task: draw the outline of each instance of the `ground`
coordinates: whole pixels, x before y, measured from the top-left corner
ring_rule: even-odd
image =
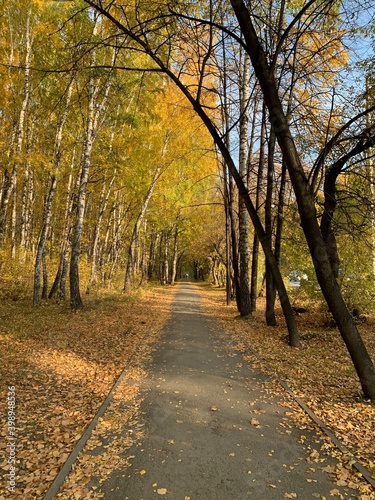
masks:
[[[144,378],[152,352],[158,345],[160,332],[168,317],[174,290],[168,287],[156,287],[125,299],[122,295],[88,298],[84,311],[73,314],[64,306],[56,304],[33,308],[27,300],[2,302],[0,306],[1,330],[0,336],[2,361],[0,378],[4,381],[1,413],[6,415],[6,398],[9,385],[16,388],[17,444],[17,492],[24,499],[42,498],[103,401],[123,369],[127,367],[125,378],[117,389],[112,403],[93,434],[89,450],[80,456],[64,487],[66,492],[61,498],[94,498],[101,484],[91,486],[90,494],[86,488],[94,471],[100,469],[102,479],[110,475],[113,469],[126,466],[128,459],[121,453],[143,435],[143,424],[139,416],[140,397],[135,380]],[[324,315],[302,315],[298,317],[304,340],[300,349],[290,349],[285,341],[285,327],[265,328],[261,310],[252,319],[240,320],[234,308],[224,306],[224,291],[200,285],[200,292],[204,297],[206,310],[217,319],[246,357],[248,344],[266,360],[268,366],[290,385],[293,389],[338,436],[365,466],[374,474],[374,449],[373,428],[375,408],[361,398],[359,385],[337,331],[324,325]],[[350,468],[351,457],[342,456],[328,443],[324,446],[340,458],[339,466],[331,470],[340,486],[356,486],[359,499],[374,499],[374,493]],[[312,425],[304,413],[291,404],[290,415],[301,430]],[[6,458],[6,445],[2,444],[5,459],[1,465],[3,477],[1,494],[6,498],[9,469]],[[370,318],[361,328],[370,351],[375,354],[371,330],[372,322]],[[123,426],[131,426],[134,432],[121,435]],[[111,454],[106,453],[108,435],[112,438]],[[7,440],[8,428],[5,424],[1,435]],[[277,393],[280,389],[275,381],[272,390]],[[266,369],[258,362],[260,369]]]

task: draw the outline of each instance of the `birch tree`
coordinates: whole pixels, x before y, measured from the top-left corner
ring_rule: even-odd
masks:
[[[318,223],[314,195],[305,173],[283,106],[273,70],[286,35],[307,10],[309,5],[304,6],[294,17],[282,36],[274,54],[267,54],[262,46],[250,12],[242,0],[231,0],[230,4],[244,39],[243,45],[235,29],[231,27],[227,28],[248,53],[263,95],[269,114],[270,122],[274,128],[277,140],[287,167],[296,197],[302,225],[313,261],[318,280],[328,305],[335,319],[356,368],[365,396],[375,400],[375,368],[364,345],[354,321],[345,304],[333,272]],[[187,88],[181,80],[181,74],[174,74],[170,61],[166,61],[156,47],[152,48],[150,39],[138,35],[112,15],[116,7],[113,2],[108,10],[100,3],[89,0],[85,2],[96,8],[113,23],[116,28],[127,35],[152,58],[153,62],[159,66],[176,84],[187,97],[216,142],[235,178],[240,194],[244,198],[254,225],[259,235],[275,281],[284,310],[287,299],[283,294],[285,289],[271,247],[267,242],[251,201],[230,155],[220,137],[214,124],[202,107],[199,97],[199,84],[195,89]],[[212,3],[209,18],[206,22],[211,25],[217,25],[217,19],[212,13]],[[318,15],[329,10],[329,6],[323,5]],[[153,31],[158,28],[154,19],[149,26],[154,23]]]
[[[1,196],[0,213],[0,249],[3,247],[5,235],[8,209],[12,194],[16,197],[16,186],[19,168],[20,156],[24,143],[27,110],[29,105],[31,89],[30,73],[30,69],[32,58],[32,47],[33,41],[31,25],[32,9],[31,3],[26,10],[26,16],[23,37],[23,41],[25,49],[23,64],[23,88],[21,94],[21,100],[17,116],[15,120],[11,142],[8,156],[11,167],[10,174],[7,168],[4,174]],[[11,14],[11,4],[8,11],[9,31],[15,39],[16,29],[15,20]],[[12,46],[9,55],[10,59],[8,63],[11,67],[14,63],[13,59],[16,48]],[[10,83],[13,93],[17,92],[11,76]],[[16,103],[18,100],[15,94],[13,98]],[[14,202],[14,210],[16,206],[16,202]],[[9,42],[13,44],[14,40]]]

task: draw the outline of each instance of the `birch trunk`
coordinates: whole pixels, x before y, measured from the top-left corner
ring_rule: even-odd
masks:
[[[33,141],[33,137],[34,123],[28,128],[27,137],[26,158],[24,170],[24,176],[22,190],[21,215],[20,226],[20,244],[21,260],[25,262],[26,256],[26,251],[32,238],[30,234],[31,226],[31,215],[33,207],[33,175],[29,159],[29,156],[32,150],[31,145]]]
[[[70,238],[72,227],[72,223],[73,201],[72,197],[73,171],[75,164],[76,152],[74,148],[73,151],[71,161],[71,167],[66,192],[66,198],[64,214],[64,218],[65,224],[62,233],[60,248],[60,255],[59,264],[55,279],[48,296],[49,299],[56,297],[58,301],[65,300],[66,294],[66,280],[68,267],[69,257]],[[35,275],[37,279],[40,279],[40,273]],[[40,257],[42,254],[38,253]]]
[[[268,146],[267,175],[267,184],[265,208],[265,230],[271,246],[272,248],[273,234],[273,215],[272,211],[274,184],[274,163],[275,141],[275,135],[272,126],[271,127]],[[266,260],[266,322],[268,326],[276,326],[277,322],[275,312],[275,307],[276,291],[271,270],[268,262]]]
[[[76,219],[73,227],[71,253],[69,274],[70,290],[70,305],[73,310],[82,309],[83,303],[80,292],[79,265],[80,251],[84,217],[85,212],[86,192],[93,144],[94,140],[95,110],[95,92],[93,79],[90,83],[90,91],[88,107],[88,116],[82,155],[80,165],[80,176],[77,200]]]
[[[179,233],[178,228],[178,223],[176,223],[173,240],[173,252],[172,259],[171,276],[170,283],[171,285],[175,285],[176,278],[177,274],[178,251],[178,237]]]
[[[96,62],[95,50],[91,53],[90,68],[89,89],[87,111],[87,121],[83,146],[80,164],[80,179],[77,200],[77,209],[75,222],[73,227],[70,266],[69,271],[70,293],[70,302],[72,310],[83,309],[83,303],[80,291],[79,262],[81,250],[81,243],[86,202],[87,185],[89,174],[93,144],[100,124],[99,121],[108,99],[111,86],[111,73],[108,75],[104,84],[104,88],[100,89],[99,83],[94,77],[94,70]],[[101,101],[98,100],[99,89],[103,91],[103,96]],[[97,35],[97,21],[99,20],[95,18],[94,35]],[[112,68],[113,68],[116,53],[114,49],[112,60]]]
[[[251,308],[249,284],[249,262],[248,221],[248,215],[245,203],[241,195],[239,198],[239,286],[240,290],[239,307],[240,316],[246,316],[251,314]],[[239,139],[240,143],[239,158],[239,173],[243,181],[245,187],[247,190],[247,173],[248,143],[248,114],[247,110],[249,99],[250,60],[247,54],[244,57],[240,88],[240,135]]]
[[[60,168],[61,158],[61,147],[64,127],[68,114],[73,85],[73,78],[67,90],[65,105],[60,121],[58,122],[55,137],[53,158],[52,162],[53,166],[53,173],[50,175],[43,210],[42,223],[38,241],[34,272],[34,286],[33,301],[34,305],[38,305],[40,302],[40,275],[43,256],[45,253],[46,242],[51,223],[52,211],[52,204],[57,188],[57,175],[56,175]]]
[[[106,190],[106,184],[104,183],[100,196],[99,201],[99,211],[96,222],[94,230],[91,259],[92,259],[91,271],[89,281],[87,288],[86,293],[89,293],[92,286],[94,286],[97,282],[98,253],[98,246],[101,227],[102,221],[108,205],[109,199],[114,181],[116,176],[116,170],[115,170],[109,184],[107,191]]]
[[[0,208],[0,251],[2,248],[4,243],[7,213],[9,204],[12,194],[15,190],[17,179],[19,165],[19,161],[18,157],[22,150],[23,144],[24,134],[26,115],[29,103],[31,91],[30,74],[31,68],[30,70],[32,55],[32,43],[31,28],[30,24],[31,20],[31,9],[29,9],[26,22],[25,45],[26,50],[24,66],[24,83],[22,100],[15,137],[15,149],[11,158],[13,158],[13,165],[11,174],[7,178],[3,185]]]

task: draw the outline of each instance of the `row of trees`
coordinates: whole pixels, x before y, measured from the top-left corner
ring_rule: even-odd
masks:
[[[179,92],[161,73],[125,71],[130,64],[142,65],[146,59],[143,54],[122,50],[114,44],[100,42],[111,35],[101,17],[79,5],[50,2],[11,2],[4,3],[0,19],[2,36],[0,110],[1,146],[0,241],[1,265],[3,274],[11,259],[20,262],[34,261],[34,304],[48,297],[64,300],[69,286],[71,306],[75,309],[83,307],[82,291],[88,292],[100,282],[109,282],[119,270],[123,276],[123,287],[127,292],[136,282],[155,277],[164,283],[174,283],[178,269],[189,266],[187,250],[191,232],[199,230],[203,211],[210,210],[208,203],[217,190],[217,159],[212,150],[212,141]],[[82,260],[85,265],[84,286],[80,282]]]
[[[226,2],[156,2],[151,5],[141,1],[132,8],[120,1],[85,0],[87,4],[113,24],[113,36],[117,45],[126,43],[129,50],[136,48],[150,57],[150,69],[161,69],[184,94],[210,133],[222,157],[228,232],[231,238],[234,281],[240,314],[245,315],[251,311],[248,278],[248,243],[247,216],[243,217],[245,205],[266,258],[267,296],[267,320],[270,325],[275,322],[273,306],[276,289],[279,295],[287,323],[291,345],[298,345],[299,338],[287,292],[280,271],[282,227],[287,174],[293,189],[293,198],[321,290],[351,355],[366,396],[375,399],[375,369],[352,316],[346,305],[338,282],[339,262],[337,243],[333,223],[338,201],[338,177],[344,172],[354,171],[363,154],[373,146],[375,128],[369,119],[372,109],[369,105],[365,111],[346,117],[342,103],[337,104],[332,87],[335,82],[335,71],[346,62],[347,54],[343,47],[344,32],[339,3],[329,1],[248,3],[241,0]],[[239,242],[234,242],[237,236],[233,230],[234,210],[234,192],[232,181],[236,184],[239,195]],[[254,197],[250,196],[250,183],[255,176],[260,184],[266,179],[266,195],[263,200],[257,189]],[[252,170],[255,143],[264,159],[257,162],[266,172]],[[262,133],[256,138],[253,125],[260,108]],[[272,209],[277,199],[276,238],[274,242]],[[371,182],[362,163],[359,175]],[[264,222],[260,217],[260,207],[264,203]],[[212,106],[212,94],[216,97],[218,107]],[[277,169],[280,173],[280,183],[275,184]],[[249,107],[254,108],[252,121]],[[276,154],[280,159],[276,169]]]
[[[65,297],[65,283],[69,274],[71,307],[82,307],[79,264],[84,256],[90,268],[86,281],[88,292],[100,280],[110,279],[116,269],[122,268],[126,292],[137,278],[141,281],[156,274],[162,283],[173,282],[185,258],[197,278],[210,273],[217,284],[226,284],[228,301],[235,297],[240,314],[246,316],[255,309],[261,275],[259,246],[265,255],[266,317],[268,325],[276,324],[275,301],[277,291],[288,326],[291,345],[298,346],[299,337],[283,274],[296,269],[316,279],[352,357],[366,396],[375,399],[375,371],[343,296],[343,280],[355,281],[352,268],[365,270],[373,291],[372,247],[373,219],[371,156],[375,130],[372,121],[372,65],[367,65],[367,88],[345,100],[338,74],[349,63],[349,32],[343,21],[346,13],[353,24],[354,10],[330,1],[246,3],[241,0],[196,2],[159,0],[151,3],[140,0],[131,6],[123,1],[80,0],[69,2],[32,2],[4,3],[2,22],[3,88],[1,110],[3,170],[0,212],[0,245],[2,254],[21,259],[35,258],[34,303],[47,296]],[[346,239],[346,234],[361,235],[362,255],[369,255],[367,262],[353,257]],[[57,270],[51,290],[47,286],[48,268]],[[220,164],[220,182],[216,174]]]

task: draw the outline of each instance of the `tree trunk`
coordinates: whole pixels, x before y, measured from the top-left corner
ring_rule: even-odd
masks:
[[[240,302],[241,292],[239,274],[238,248],[237,241],[237,233],[236,220],[234,206],[234,192],[233,179],[231,175],[229,175],[229,209],[231,229],[231,258],[233,271],[232,286],[232,295],[236,301],[237,309],[240,313],[241,307]]]
[[[73,78],[67,89],[65,105],[62,115],[57,127],[55,138],[53,160],[54,172],[50,177],[47,186],[47,196],[46,194],[43,210],[42,223],[38,241],[34,272],[34,285],[33,302],[35,306],[40,303],[40,271],[46,244],[47,237],[50,226],[52,214],[52,205],[57,187],[57,181],[56,172],[60,170],[61,156],[62,156],[61,147],[64,126],[67,118],[70,101],[72,93],[73,83]]]
[[[171,276],[170,284],[175,286],[175,284],[177,273],[178,250],[178,239],[179,233],[178,226],[178,222],[176,222],[173,240],[173,253],[172,257]]]
[[[247,316],[251,314],[251,308],[249,284],[249,259],[248,226],[248,215],[245,203],[242,197],[239,197],[239,286],[240,290],[239,305],[240,316]],[[240,135],[239,139],[240,143],[239,158],[239,173],[243,181],[245,187],[247,190],[247,178],[248,174],[247,169],[248,145],[248,114],[247,110],[249,98],[250,62],[249,57],[245,54],[241,73],[240,92]]]
[[[45,251],[42,258],[43,276],[43,280],[42,295],[42,299],[45,300],[47,299],[48,295],[48,275],[47,268],[46,253]]]
[[[13,166],[11,174],[7,178],[3,185],[0,208],[0,250],[2,249],[4,241],[7,215],[8,208],[11,197],[16,185],[18,172],[19,162],[18,157],[22,150],[24,134],[26,115],[29,103],[31,91],[30,74],[31,70],[32,48],[32,41],[30,21],[31,21],[31,10],[30,8],[27,15],[25,39],[26,51],[24,66],[24,84],[22,100],[15,137],[15,148],[13,156],[11,155],[13,159]]]
[[[151,233],[151,238],[149,254],[149,259],[147,275],[148,273],[148,278],[150,281],[153,277],[156,267],[156,257],[159,238],[159,233]]]
[[[29,155],[31,154],[32,132],[32,127],[29,127],[27,135],[28,137],[27,142],[26,153],[27,157],[25,162],[23,183],[22,190],[22,195],[20,219],[20,247],[21,259],[24,263],[26,259],[26,253],[28,248],[30,248],[30,242],[32,241],[31,230],[31,216],[33,208],[33,202],[34,198],[33,193],[33,176],[29,159]]]
[[[91,269],[89,281],[87,287],[86,293],[89,294],[91,287],[95,285],[97,281],[98,253],[98,248],[100,232],[103,218],[104,214],[107,209],[108,203],[112,188],[116,175],[116,168],[110,180],[108,188],[106,193],[106,183],[103,183],[102,190],[99,199],[99,203],[97,219],[95,224],[93,238],[91,257]]]
[[[168,231],[166,230],[163,235],[161,242],[161,260],[160,283],[167,286],[169,278],[169,242],[170,236]]]
[[[156,184],[161,174],[162,168],[162,162],[165,156],[170,136],[170,131],[167,131],[162,150],[159,162],[154,172],[151,182],[142,202],[141,207],[134,226],[128,252],[128,257],[126,270],[124,284],[124,292],[127,293],[131,288],[134,277],[135,262],[139,233],[143,219],[145,215]]]
[[[276,236],[275,234],[275,258],[279,266],[281,262],[281,248],[282,236],[284,217],[285,197],[286,177],[286,173],[287,173],[285,161],[282,161],[282,168],[280,182],[279,197],[277,211]]]
[[[73,228],[71,254],[69,274],[70,284],[70,302],[73,310],[82,309],[83,303],[80,292],[79,263],[81,248],[81,242],[83,227],[83,223],[86,205],[86,199],[87,185],[91,161],[92,150],[95,138],[99,125],[99,121],[102,112],[105,108],[108,99],[111,86],[111,78],[108,74],[102,88],[94,75],[96,60],[96,55],[94,50],[90,55],[91,58],[90,63],[91,72],[88,84],[89,90],[87,110],[87,121],[84,141],[80,165],[80,179],[77,197],[77,204],[76,219]],[[98,19],[94,19],[94,36],[97,33]],[[113,50],[112,68],[115,60],[115,50]],[[102,95],[101,100],[98,99],[100,94]]]
[[[253,66],[262,89],[265,101],[270,114],[270,120],[273,126],[288,169],[296,198],[301,219],[301,223],[314,265],[317,278],[324,296],[350,354],[361,383],[366,398],[375,399],[375,368],[359,333],[353,317],[348,310],[342,297],[340,289],[333,272],[324,241],[318,224],[313,191],[308,182],[287,121],[278,93],[277,87],[271,70],[268,65],[266,56],[259,42],[248,11],[242,0],[231,0],[231,4],[235,13],[246,41],[247,47]]]
[[[75,149],[73,149],[71,161],[71,167],[66,190],[66,197],[64,215],[64,226],[62,232],[60,247],[60,255],[59,264],[55,279],[48,296],[49,300],[55,297],[60,301],[65,300],[66,294],[66,281],[69,258],[70,237],[72,229],[72,219],[74,200],[71,195],[72,194],[73,172],[76,155]],[[41,260],[42,256],[41,249],[44,245],[40,245],[41,238],[38,243],[37,258]],[[36,272],[34,275],[40,282],[40,272]],[[34,285],[34,294],[36,288],[41,285]],[[42,227],[45,232],[46,228],[42,223]],[[45,239],[47,233],[42,237]]]
[[[91,95],[89,101],[88,119],[80,165],[80,174],[78,191],[76,199],[76,216],[72,232],[72,239],[70,265],[69,271],[70,293],[70,302],[72,310],[83,309],[83,303],[80,292],[79,263],[83,225],[86,203],[86,192],[91,160],[91,156],[94,138],[94,104],[94,99],[93,82],[91,82]]]
[[[257,178],[255,208],[258,214],[261,206],[262,200],[263,176],[264,171],[265,155],[266,133],[266,111],[265,106],[263,106],[260,139],[259,156]],[[258,293],[258,273],[259,251],[259,238],[257,233],[255,232],[253,241],[251,275],[251,306],[252,312],[256,310]]]
[[[231,232],[230,230],[231,226],[231,222],[229,204],[229,198],[228,177],[227,168],[225,164],[223,164],[224,178],[224,197],[225,219],[226,248],[226,302],[229,306],[231,299],[231,288],[232,290],[231,281],[231,268],[232,264],[231,257]]]
[[[16,249],[17,243],[16,239],[17,225],[17,177],[15,177],[12,190],[12,201],[11,224],[11,258],[14,260],[16,257]]]
[[[272,211],[274,184],[274,163],[275,141],[275,134],[271,125],[270,135],[268,143],[267,178],[267,183],[265,207],[265,230],[272,249],[273,233],[273,215]],[[276,326],[277,323],[275,313],[275,305],[276,293],[272,273],[268,263],[266,260],[266,322],[268,326]]]

